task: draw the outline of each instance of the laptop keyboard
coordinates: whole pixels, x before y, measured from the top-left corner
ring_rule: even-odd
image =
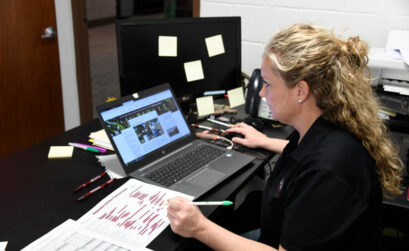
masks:
[[[227,152],[227,150],[221,149],[216,148],[208,145],[200,145],[200,146],[180,157],[169,163],[157,170],[153,172],[146,175],[145,178],[160,184],[164,186],[169,187],[182,179],[218,157]]]

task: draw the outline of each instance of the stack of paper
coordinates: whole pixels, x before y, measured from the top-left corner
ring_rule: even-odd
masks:
[[[153,240],[169,225],[169,221],[167,217],[167,208],[166,203],[168,199],[179,196],[192,200],[192,196],[142,182],[134,179],[130,179],[100,202],[84,215],[77,221],[69,220],[58,226],[42,237],[32,243],[23,249],[24,251],[53,250],[118,250],[122,251],[129,250],[150,250],[145,247]]]
[[[89,141],[93,143],[93,145],[104,148],[109,150],[114,151],[114,150],[106,133],[104,129],[103,129],[96,132],[92,132],[89,136]]]
[[[109,155],[96,155],[96,157],[101,165],[108,171],[113,174],[112,176],[110,175],[111,178],[116,178],[118,179],[126,177],[127,175],[121,165],[116,154],[111,154]]]
[[[53,251],[60,250],[109,250],[125,251],[129,250],[142,251],[146,251],[151,250],[144,247],[129,247],[124,244],[120,246],[113,244],[112,239],[87,230],[80,224],[72,219],[69,219],[29,245],[25,247],[22,251],[36,251],[49,250]]]
[[[387,42],[386,47],[387,50],[393,50],[398,53],[398,56],[400,53],[401,59],[401,60],[405,62],[408,66],[409,64],[409,30],[391,30],[389,33]]]
[[[1,251],[6,250],[6,247],[8,243],[7,241],[4,241],[0,242],[0,249]]]
[[[87,213],[81,217],[78,221],[85,229],[113,239],[113,244],[125,247],[145,247],[169,225],[169,221],[167,217],[167,208],[164,204],[167,200],[176,196],[181,196],[192,201],[193,197],[188,195],[157,186],[145,183],[134,179],[130,179],[124,184],[100,202],[92,209]]]

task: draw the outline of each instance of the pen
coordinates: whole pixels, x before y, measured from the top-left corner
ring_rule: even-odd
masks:
[[[188,204],[200,206],[220,206],[218,205],[224,206],[228,206],[233,204],[233,202],[229,201],[205,201],[199,202],[201,201],[198,201],[194,202],[188,202]],[[162,204],[166,206],[170,204],[166,202]]]
[[[114,179],[111,179],[101,185],[95,188],[89,192],[85,194],[78,198],[77,197],[77,201],[80,201],[90,196],[99,190],[108,185],[114,181]]]
[[[90,146],[85,145],[77,143],[67,143],[71,146],[74,146],[75,148],[79,148],[84,150],[96,153],[100,153],[100,150],[97,149]]]
[[[223,132],[225,131],[221,129],[218,129],[206,126],[195,124],[191,124],[192,126],[207,130],[215,131],[219,131],[219,130]]]
[[[230,128],[232,125],[232,124],[225,123],[217,120],[208,118],[207,120],[210,122],[225,126]]]
[[[108,150],[107,149],[93,145],[89,145],[75,142],[75,144],[76,144],[92,148],[97,149],[101,152],[99,153],[104,153]]]
[[[75,192],[94,182],[102,177],[108,173],[106,171],[102,173],[97,176],[86,182],[74,189],[74,193]]]

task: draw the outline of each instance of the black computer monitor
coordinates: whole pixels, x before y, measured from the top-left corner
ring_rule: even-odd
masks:
[[[222,94],[228,90],[240,86],[241,80],[241,17],[208,17],[204,18],[187,18],[139,20],[117,20],[117,42],[121,97],[165,82],[169,83],[181,103],[188,102],[194,102],[194,98],[212,93]],[[177,56],[159,56],[159,36],[177,37]],[[204,78],[199,80],[188,82],[184,66],[185,62],[192,62],[200,59]],[[221,35],[225,53],[209,57],[205,38]]]

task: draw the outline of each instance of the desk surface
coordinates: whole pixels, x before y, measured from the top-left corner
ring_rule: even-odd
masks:
[[[1,221],[0,233],[1,241],[8,241],[7,250],[19,250],[65,221],[69,218],[77,220],[106,196],[124,183],[127,179],[118,180],[80,203],[76,201],[78,194],[73,194],[73,189],[88,179],[101,173],[103,169],[91,152],[75,149],[72,158],[64,159],[48,159],[47,157],[50,146],[67,145],[68,142],[86,142],[90,133],[101,129],[99,121],[95,120],[4,158],[0,160],[0,189],[2,193],[2,205],[0,209]],[[204,200],[214,200],[222,198],[232,198],[255,173],[260,166],[264,166],[264,160],[258,160],[254,161],[245,168],[203,196]],[[174,250],[184,244],[185,239],[173,233],[168,226],[148,247],[157,250]],[[270,129],[268,135],[285,138],[292,130],[289,126],[277,129]],[[203,214],[211,218],[220,208],[206,207],[202,209]],[[106,180],[101,178],[96,184],[102,183]]]
[[[404,174],[407,178],[408,173],[407,171],[409,148],[409,134],[395,131],[390,131],[390,136],[393,143],[398,146],[399,150],[399,154],[402,161],[405,167]],[[392,199],[384,199],[384,204],[396,207],[400,207],[405,209],[409,209],[409,202],[406,198],[407,194],[408,180],[404,180],[403,184],[406,188],[401,196],[398,196]]]
[[[89,133],[102,129],[97,119],[86,124],[68,131],[62,134],[30,147],[0,160],[0,190],[3,196],[0,208],[1,221],[0,234],[0,241],[8,241],[7,250],[19,250],[65,221],[69,218],[76,220],[86,213],[102,199],[124,183],[127,179],[118,180],[80,203],[76,201],[78,194],[73,194],[73,189],[90,178],[100,173],[103,169],[91,152],[75,149],[72,158],[64,159],[48,159],[47,157],[50,146],[65,145],[69,142],[87,142]],[[260,166],[264,166],[264,161],[259,159],[254,161],[247,167],[203,196],[202,200],[218,200],[222,198],[232,198],[252,177]],[[168,226],[148,247],[157,250],[174,250],[186,244],[186,239],[174,234]],[[266,134],[272,137],[285,138],[293,129],[286,126],[278,129],[267,129]],[[405,194],[393,200],[385,200],[386,205],[403,208],[409,208],[409,203],[406,199],[406,191]],[[206,207],[201,209],[205,216],[212,218],[221,208]],[[101,184],[106,179],[102,179],[95,184]]]

